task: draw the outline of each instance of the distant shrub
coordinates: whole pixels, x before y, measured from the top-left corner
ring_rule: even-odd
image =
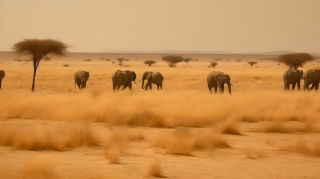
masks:
[[[156,61],[148,60],[143,62],[145,63],[143,64],[149,65],[150,68],[151,66],[151,65],[156,63]]]
[[[118,64],[119,66],[123,66],[123,62],[125,61],[129,61],[129,59],[121,58],[116,58],[116,59],[119,63]]]
[[[251,66],[251,69],[253,65],[257,64],[257,62],[251,61],[247,63]]]
[[[213,68],[217,66],[219,64],[216,62],[210,62],[211,64],[207,67],[209,68]]]
[[[70,67],[70,65],[68,64],[64,64],[63,67]]]
[[[88,58],[83,60],[86,62],[90,62],[91,60],[91,58]]]

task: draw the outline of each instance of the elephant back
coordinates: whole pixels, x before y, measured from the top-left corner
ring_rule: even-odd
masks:
[[[113,80],[117,79],[115,78],[118,73],[122,73],[122,71],[120,70],[118,70],[114,72],[112,76],[112,80]]]
[[[158,74],[159,74],[159,75],[162,79],[163,80],[164,79],[163,75],[159,72],[155,72]]]
[[[287,77],[290,70],[291,69],[289,69],[285,71],[283,75],[284,80],[286,77]]]

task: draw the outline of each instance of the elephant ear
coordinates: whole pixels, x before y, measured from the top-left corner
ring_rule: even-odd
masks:
[[[88,78],[89,78],[89,72],[85,71],[84,74],[85,77]]]
[[[135,81],[136,77],[136,75],[134,71],[131,71],[132,77],[132,81]]]
[[[152,72],[150,73],[146,76],[147,77],[145,78],[149,80],[152,76]]]
[[[219,72],[216,76],[216,81],[220,83],[223,83],[223,75],[220,73]]]

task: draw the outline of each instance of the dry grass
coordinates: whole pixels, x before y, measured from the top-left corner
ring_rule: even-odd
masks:
[[[5,179],[12,178],[8,169],[6,165],[5,167],[4,164],[0,163],[0,179]]]
[[[203,150],[208,149],[221,148],[230,147],[227,141],[222,137],[213,130],[211,130],[203,134],[196,135],[191,132],[190,129],[186,128],[177,128],[179,129],[175,129],[171,135],[163,135],[157,136],[153,142],[153,146],[161,148],[166,150],[168,154],[183,155],[191,155],[193,150]]]
[[[120,156],[124,149],[128,144],[128,142],[133,141],[137,141],[144,140],[144,134],[140,131],[129,131],[117,130],[113,132],[112,132],[108,138],[105,142],[105,157],[109,159],[111,163],[120,163]]]
[[[53,64],[58,61],[52,60],[46,65],[41,65],[37,75],[35,94],[30,94],[30,90],[32,78],[31,64],[23,65],[13,64],[6,69],[7,75],[3,83],[0,95],[0,119],[20,118],[27,119],[59,120],[68,121],[100,121],[118,125],[125,125],[151,127],[174,127],[179,126],[204,127],[227,119],[231,116],[239,116],[239,121],[257,122],[262,121],[289,121],[293,119],[300,121],[310,120],[319,122],[320,117],[319,108],[315,105],[320,99],[314,92],[306,93],[302,91],[293,93],[283,93],[283,85],[282,76],[286,66],[276,66],[270,63],[258,63],[269,68],[249,69],[236,62],[231,63],[227,62],[221,63],[218,70],[230,75],[233,86],[232,91],[233,95],[210,95],[205,78],[212,69],[207,68],[207,61],[195,62],[191,68],[169,68],[165,62],[158,62],[154,70],[163,73],[164,79],[164,91],[150,91],[146,92],[141,89],[141,82],[137,80],[137,85],[133,86],[133,92],[126,90],[121,92],[113,93],[111,79],[112,73],[120,68],[102,62],[88,63],[86,67],[87,71],[94,71],[87,84],[87,89],[81,91],[74,88],[73,75],[83,64],[83,62],[76,62],[66,59],[65,62],[71,65],[67,68]],[[138,62],[129,62],[139,79],[148,67]],[[310,67],[306,63],[306,69]]]
[[[303,133],[310,132],[320,132],[319,128],[320,129],[318,124],[317,123],[313,123],[291,122],[282,122],[275,121],[271,122],[267,122],[261,123],[261,124],[258,129],[258,131],[264,132],[283,133],[288,133],[305,132]]]
[[[266,155],[263,149],[257,148],[248,148],[247,151],[246,155],[248,159],[249,158],[253,159],[262,158],[266,156]]]
[[[35,158],[34,158],[29,161],[22,167],[20,175],[22,176],[19,176],[23,179],[45,179],[56,178],[56,176],[54,174],[54,165],[51,158],[44,156],[39,156]]]
[[[0,127],[0,146],[11,146],[17,149],[26,150],[64,150],[68,148],[73,148],[83,146],[95,146],[99,145],[99,139],[91,130],[87,125],[83,124],[80,124],[69,127],[59,126],[58,127],[38,126],[28,126],[24,127],[10,126],[4,126]]]
[[[162,170],[161,170],[159,162],[153,162],[150,166],[150,167],[148,171],[148,176],[151,176],[159,178],[164,178]]]
[[[233,121],[227,121],[217,126],[217,131],[218,131],[225,134],[240,135],[241,135],[241,133],[238,125],[237,122]]]
[[[316,157],[320,157],[320,141],[317,142],[312,145],[308,145],[306,142],[299,140],[301,141],[297,141],[286,144],[280,147],[280,151],[281,150],[289,152],[298,153],[302,154]]]

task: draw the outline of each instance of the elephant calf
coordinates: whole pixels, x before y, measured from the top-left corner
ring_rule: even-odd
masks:
[[[136,76],[135,72],[133,71],[126,70],[126,71],[117,70],[117,71],[113,73],[112,78],[113,87],[113,91],[118,90],[122,86],[124,86],[122,90],[129,86],[129,89],[132,90],[132,81],[136,84],[135,82]]]
[[[304,90],[308,90],[309,92],[309,90],[313,90],[314,87],[316,91],[318,90],[320,77],[320,70],[310,69],[306,71],[303,77],[304,81]],[[312,84],[312,87],[309,89],[309,85]]]
[[[284,91],[287,90],[289,90],[289,86],[291,83],[292,87],[292,90],[294,90],[297,83],[298,89],[299,91],[300,89],[300,81],[303,77],[303,71],[301,70],[292,69],[288,69],[288,70],[284,72],[283,76],[284,86]]]
[[[1,88],[2,81],[5,76],[5,71],[4,70],[0,70],[0,90]]]
[[[74,74],[75,84],[75,89],[77,84],[79,88],[79,89],[86,88],[86,84],[89,78],[89,72],[81,70],[79,71],[78,71]]]
[[[162,91],[162,84],[164,79],[161,73],[157,72],[153,73],[152,71],[147,71],[145,72],[144,73],[142,77],[142,89],[144,89],[144,80],[147,80],[147,85],[146,83],[145,90],[149,89],[147,88],[149,87],[151,91],[152,89],[152,83],[157,85],[157,89],[158,91],[160,86]]]
[[[212,93],[211,88],[214,87],[215,89],[215,93],[217,93],[217,88],[219,88],[220,93],[223,93],[224,91],[224,85],[225,83],[228,87],[229,92],[231,95],[231,87],[230,76],[221,72],[219,72],[213,71],[209,73],[207,77],[207,82],[210,93]]]

